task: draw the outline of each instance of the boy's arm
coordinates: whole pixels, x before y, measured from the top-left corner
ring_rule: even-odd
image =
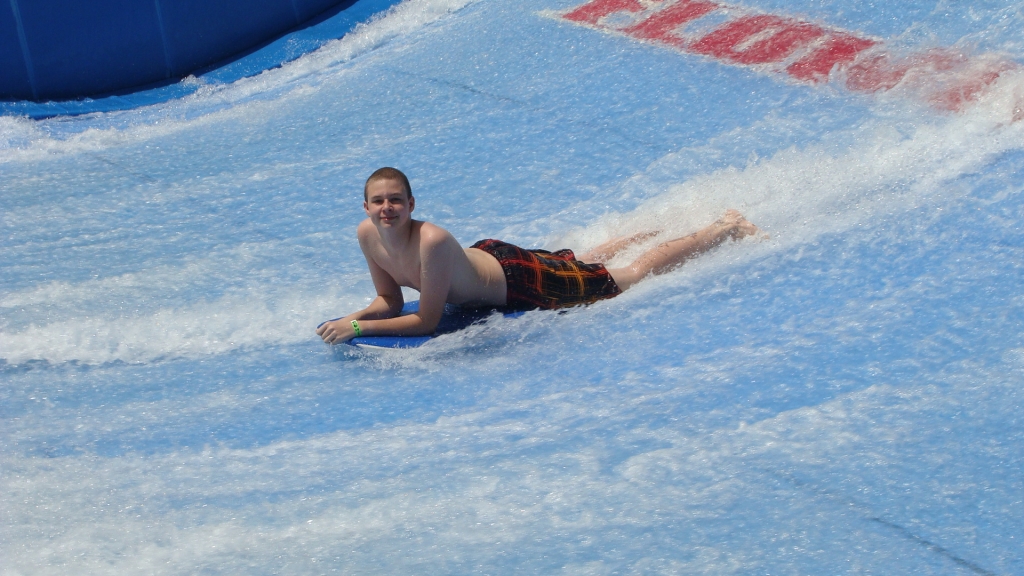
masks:
[[[389,318],[399,315],[404,303],[404,299],[401,288],[391,275],[377,264],[371,256],[370,239],[372,226],[364,220],[357,229],[357,238],[370,272],[377,296],[366,308],[338,319],[325,322],[316,328],[316,333],[327,343],[343,342],[353,337],[354,333],[351,321],[355,320]]]
[[[399,315],[404,304],[404,299],[401,288],[393,278],[367,255],[366,259],[377,294],[376,298],[365,308],[339,319],[325,322],[317,328],[316,333],[327,343],[343,342],[354,337],[354,330],[351,324],[353,320],[359,321],[373,319],[382,319],[391,318]]]
[[[379,296],[365,309],[335,321],[326,323],[316,331],[328,343],[342,343],[356,336],[350,321],[357,319],[362,336],[384,335],[423,335],[433,333],[440,321],[448,295],[454,264],[454,249],[462,250],[456,240],[442,229],[432,226],[425,226],[421,232],[420,249],[421,271],[419,312],[399,316],[404,301],[400,287],[394,279],[367,255],[367,261]]]

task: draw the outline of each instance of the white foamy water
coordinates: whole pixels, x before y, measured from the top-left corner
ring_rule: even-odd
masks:
[[[148,109],[70,119],[0,121],[0,574],[395,573],[870,573],[1009,574],[1021,572],[1024,442],[1020,430],[1024,302],[1021,298],[1023,123],[1018,121],[1022,80],[1008,73],[973,107],[957,115],[936,113],[894,93],[882,98],[804,86],[558,22],[539,14],[568,10],[573,2],[449,2],[409,1],[345,38],[275,71]],[[318,323],[368,303],[373,288],[354,238],[364,177],[381,165],[397,165],[411,175],[419,216],[445,226],[465,244],[490,236],[531,246],[587,248],[615,235],[658,228],[665,237],[687,234],[735,206],[771,237],[733,242],[611,300],[559,314],[536,311],[512,320],[498,317],[415,350],[380,354],[325,347],[312,332]],[[1003,2],[978,5],[807,3],[784,0],[750,8],[828,23],[912,52],[952,45],[1019,59],[1018,7]]]
[[[958,192],[948,187],[950,181],[985,168],[997,154],[1021,149],[1024,123],[1018,121],[1024,97],[1024,75],[1009,72],[967,112],[917,124],[896,118],[870,120],[841,135],[825,135],[825,142],[782,150],[770,158],[753,160],[743,167],[731,167],[676,183],[668,175],[687,172],[694,156],[710,152],[706,148],[667,154],[620,188],[628,198],[635,189],[663,190],[627,213],[611,213],[592,224],[557,239],[550,244],[593,246],[612,237],[657,230],[661,234],[618,257],[612,264],[623,265],[655,243],[680,236],[705,225],[727,209],[736,207],[785,248],[811,241],[818,235],[839,233],[870,222],[873,218],[903,213],[929,203],[947,201]]]

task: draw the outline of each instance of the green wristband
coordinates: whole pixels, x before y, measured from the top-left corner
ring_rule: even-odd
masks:
[[[361,330],[356,320],[352,320],[351,323],[353,329],[356,337],[362,336],[361,335]]]

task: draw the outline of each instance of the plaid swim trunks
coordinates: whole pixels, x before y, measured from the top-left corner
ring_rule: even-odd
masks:
[[[488,239],[479,241],[472,246],[494,256],[504,270],[507,287],[506,308],[520,310],[539,308],[552,309],[587,304],[618,295],[622,292],[603,264],[587,264],[576,260],[573,251],[566,249],[553,252],[542,250],[527,250],[498,240]]]

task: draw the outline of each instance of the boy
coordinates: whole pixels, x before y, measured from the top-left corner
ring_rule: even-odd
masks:
[[[464,250],[450,233],[434,224],[410,218],[416,204],[407,177],[397,169],[386,167],[373,172],[364,185],[364,209],[368,217],[356,230],[378,296],[365,309],[321,325],[316,332],[326,343],[341,343],[360,335],[422,335],[434,333],[447,303],[472,307],[503,307],[511,309],[557,308],[589,303],[619,294],[648,275],[663,273],[731,238],[738,239],[759,231],[738,212],[732,209],[713,224],[689,236],[665,242],[645,253],[627,267],[608,269],[598,261],[606,260],[631,244],[653,236],[654,232],[609,241],[577,259],[571,251],[526,250],[495,240],[483,240]],[[401,285],[420,291],[419,312],[399,317],[404,302]]]

